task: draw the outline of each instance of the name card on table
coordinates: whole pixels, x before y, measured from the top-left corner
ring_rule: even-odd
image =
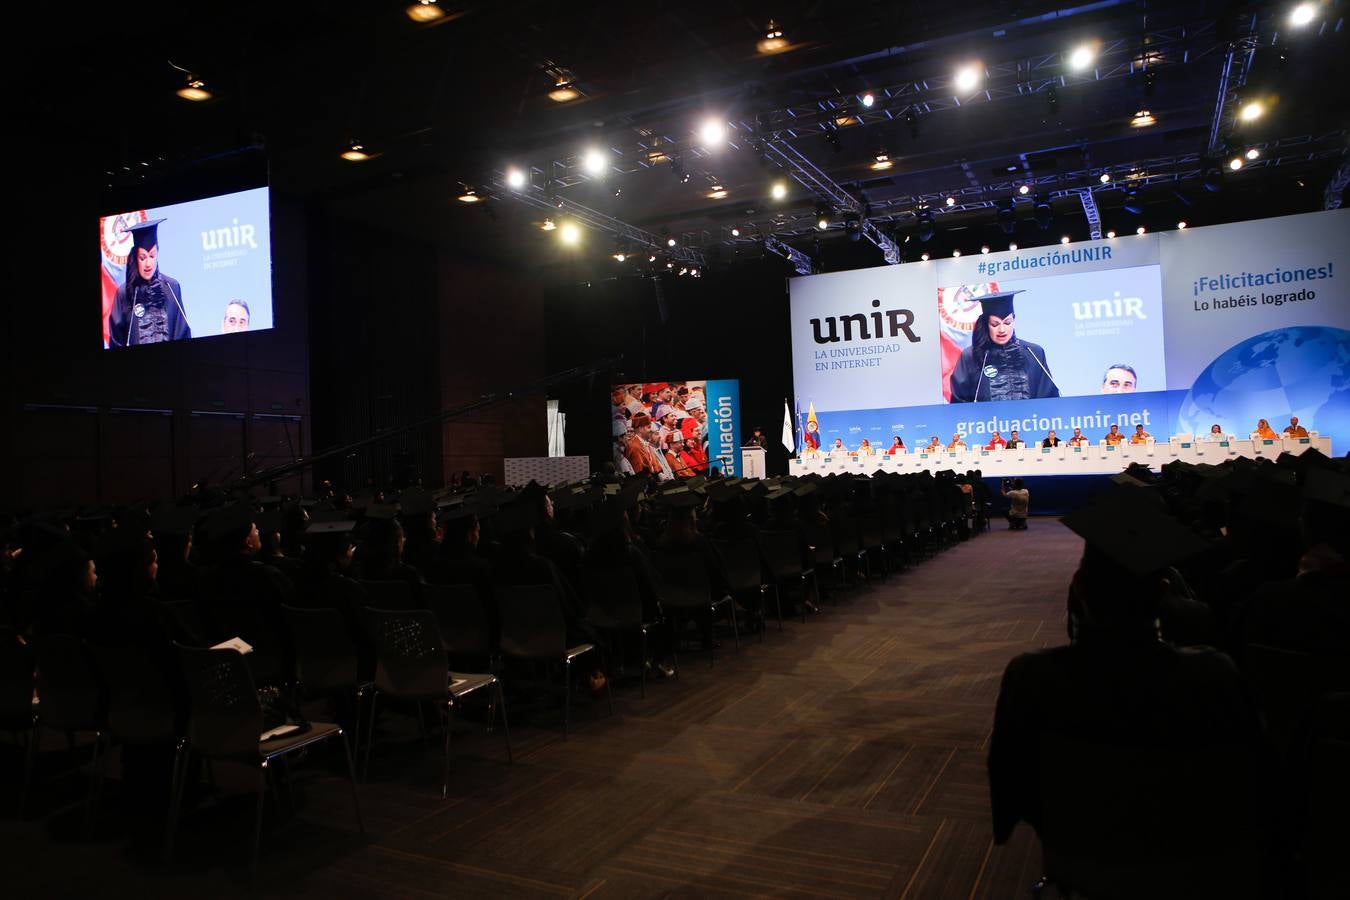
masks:
[[[1304,437],[1297,439],[1299,444],[1311,444],[1311,438]]]
[[[1104,449],[1108,452],[1115,452],[1119,449],[1117,444],[1106,444]]]
[[[1081,453],[1082,449],[1081,445],[1074,445],[1071,450],[1075,453]]]
[[[990,455],[990,451],[986,450],[980,450],[980,455],[986,457]]]
[[[1222,448],[1229,448],[1231,444],[1227,441],[1221,441],[1217,444]]]
[[[1050,453],[1052,448],[1047,447],[1042,447],[1041,452],[1044,456],[1044,454],[1048,454]]]
[[[1188,442],[1183,442],[1179,445],[1184,449],[1189,449],[1192,447],[1192,443]]]
[[[1276,442],[1271,439],[1262,439],[1262,444],[1268,446],[1272,445]]]

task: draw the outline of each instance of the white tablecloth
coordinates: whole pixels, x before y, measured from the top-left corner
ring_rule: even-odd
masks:
[[[1135,461],[1155,469],[1177,459],[1193,463],[1216,464],[1237,456],[1275,458],[1285,451],[1298,455],[1311,446],[1331,456],[1330,437],[1320,436],[1311,438],[1264,440],[1238,440],[1222,443],[1188,441],[1139,445],[1123,444],[1112,446],[1096,444],[1076,449],[1063,444],[1057,448],[1026,447],[1013,450],[995,450],[971,449],[953,452],[944,450],[930,454],[914,451],[905,454],[868,456],[822,455],[790,460],[789,474],[854,472],[869,475],[878,470],[906,473],[947,470],[965,471],[978,468],[985,475],[1020,477],[1045,475],[1116,474]]]

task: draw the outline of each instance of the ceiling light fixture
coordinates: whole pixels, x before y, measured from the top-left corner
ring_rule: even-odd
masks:
[[[1145,226],[1141,225],[1137,227],[1136,232],[1137,235],[1143,235],[1147,232]]]
[[[945,200],[945,204],[948,208],[956,205],[956,198],[953,196],[947,196]]]
[[[981,78],[981,72],[978,66],[972,64],[963,67],[955,73],[954,84],[958,92],[965,94],[973,92],[979,85]]]
[[[724,142],[726,135],[726,129],[723,123],[714,119],[707,119],[700,128],[700,136],[704,147],[710,149]]]
[[[980,250],[981,254],[987,254],[990,252],[990,248],[988,244],[982,245]]]
[[[953,250],[952,254],[953,258],[961,256],[961,252],[959,248]]]
[[[1252,122],[1260,118],[1264,112],[1264,105],[1259,101],[1251,101],[1242,105],[1239,110],[1239,118],[1244,122]]]
[[[419,23],[427,23],[439,20],[445,17],[445,12],[437,4],[436,0],[417,0],[405,7],[405,14],[413,21]]]
[[[672,236],[667,238],[666,243],[669,248],[674,248],[677,244],[676,238]]]
[[[1316,10],[1316,4],[1309,2],[1305,2],[1297,5],[1291,12],[1289,16],[1289,21],[1292,26],[1299,27],[1309,24],[1315,16]]]
[[[175,92],[177,96],[188,101],[201,102],[211,99],[213,95],[207,88],[204,82],[189,72],[184,85]]]
[[[575,81],[573,74],[568,70],[551,68],[546,71],[553,77],[554,85],[553,89],[548,92],[547,96],[555,102],[564,103],[572,101],[581,97],[582,93]]]
[[[1066,244],[1070,243],[1071,239],[1069,235],[1063,235],[1060,240],[1060,244]]]
[[[546,218],[540,225],[541,230],[548,232],[556,229],[556,226],[552,219]]]
[[[521,170],[516,168],[512,168],[507,171],[506,177],[506,181],[509,187],[513,189],[520,189],[524,187],[527,181],[526,174]]]
[[[1026,184],[1023,184],[1018,187],[1018,194],[1026,196],[1030,191],[1030,186]]]
[[[1111,182],[1111,176],[1108,172],[1103,172],[1099,178],[1100,183],[1105,184]]]
[[[1178,230],[1183,230],[1188,227],[1188,223],[1184,220],[1180,220],[1176,226]]]
[[[1008,247],[1009,251],[1016,251],[1018,248],[1018,244],[1015,242],[1010,242]]]
[[[351,162],[362,162],[367,161],[372,158],[372,154],[368,150],[362,143],[356,140],[352,140],[341,153],[340,157],[345,160]]]
[[[1075,48],[1069,56],[1069,62],[1070,68],[1076,71],[1083,71],[1090,67],[1096,56],[1096,47],[1088,42]]]
[[[457,198],[460,202],[467,203],[474,203],[481,202],[483,198],[472,188],[465,186],[461,194]]]
[[[599,178],[604,175],[607,167],[607,160],[605,155],[599,149],[590,149],[585,152],[582,159],[583,167],[588,173]]]
[[[1130,120],[1131,127],[1138,128],[1148,127],[1157,123],[1157,119],[1149,109],[1139,109]]]
[[[739,228],[735,227],[731,227],[730,232],[732,237],[739,237],[741,233]]]
[[[874,162],[870,166],[871,170],[880,171],[888,170],[893,167],[894,163],[884,151],[877,154]]]
[[[774,200],[781,200],[786,198],[788,191],[786,183],[782,181],[775,181],[771,188],[771,195]]]
[[[875,95],[869,91],[861,95],[859,99],[862,106],[869,109],[875,104]]]
[[[921,260],[927,262],[930,258],[930,254],[925,251],[920,256]]]
[[[1253,147],[1253,148],[1248,149],[1245,155],[1248,160],[1255,160],[1260,157],[1260,152],[1258,148]]]
[[[757,43],[756,48],[761,55],[771,55],[783,52],[789,49],[789,45],[781,28],[771,19],[768,23],[762,39]]]
[[[567,222],[562,225],[559,231],[559,238],[565,245],[574,246],[578,244],[580,240],[580,230],[577,225],[571,222]]]
[[[726,189],[721,185],[716,183],[712,185],[711,189],[706,196],[710,199],[722,199],[726,197],[728,193]]]
[[[1230,170],[1237,171],[1243,168],[1244,160],[1239,156],[1234,156],[1228,163]]]

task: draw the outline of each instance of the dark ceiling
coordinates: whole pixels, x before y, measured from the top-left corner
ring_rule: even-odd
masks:
[[[930,204],[939,233],[978,243],[998,236],[998,204],[1017,199],[1016,217],[1030,220],[1035,196],[1049,200],[1058,220],[1044,240],[1089,237],[1078,190],[1091,189],[1107,223],[1120,216],[1127,186],[1138,186],[1146,217],[1204,206],[1213,220],[1321,208],[1323,190],[1344,161],[1350,97],[1343,1],[1326,0],[1303,28],[1289,26],[1291,3],[1105,1],[1070,5],[1036,2],[730,3],[441,3],[450,15],[432,24],[413,23],[400,2],[141,5],[134,16],[96,12],[24,37],[28,54],[62,62],[64,78],[36,80],[29,95],[41,136],[76,162],[76,183],[99,190],[188,178],[261,147],[275,188],[324,202],[334,211],[481,255],[546,262],[560,258],[554,237],[535,228],[561,200],[563,217],[585,208],[723,259],[773,233],[804,249],[843,234],[842,209],[833,202],[830,231],[816,235],[816,206],[836,188],[898,242],[916,231],[915,214]],[[1225,171],[1219,193],[1202,187],[1205,168],[1254,146],[1262,154],[1238,172]],[[185,77],[170,62],[204,79],[216,97],[198,105],[173,96]],[[570,72],[584,97],[562,104],[547,98],[558,70]],[[530,172],[529,205],[500,181],[508,166]],[[771,19],[783,30],[787,50],[766,56],[756,49]],[[614,239],[589,229],[582,254],[607,261]],[[379,155],[366,163],[345,163],[337,154],[354,137]],[[705,148],[698,131],[708,117],[724,124],[727,143]],[[580,156],[590,147],[605,152],[606,176],[586,175]],[[1237,121],[1238,105],[1260,99],[1268,112],[1250,125]],[[1087,69],[1073,69],[1068,53],[1085,42],[1098,51]],[[982,74],[975,88],[956,88],[953,73],[969,64]],[[782,202],[768,197],[769,184],[784,177],[792,189]],[[457,203],[463,185],[473,186],[486,203]],[[1157,125],[1130,127],[1139,109],[1151,110]],[[895,165],[885,172],[870,167],[883,151]],[[714,183],[728,192],[721,200],[707,197]]]

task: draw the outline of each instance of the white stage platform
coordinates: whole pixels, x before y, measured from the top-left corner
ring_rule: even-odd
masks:
[[[986,476],[1018,477],[1072,475],[1115,475],[1136,461],[1155,469],[1169,462],[1180,460],[1196,464],[1217,464],[1235,456],[1277,458],[1283,451],[1299,455],[1311,446],[1330,457],[1331,443],[1330,437],[1320,436],[1311,438],[1214,442],[1179,441],[1139,445],[1124,444],[1113,446],[1098,444],[1075,448],[1062,445],[1057,448],[1030,447],[1013,450],[970,449],[954,452],[944,450],[932,453],[912,451],[906,454],[865,456],[819,454],[813,457],[793,459],[789,464],[790,475],[842,473],[871,474],[878,470],[902,473],[948,470],[965,471],[978,468]]]

